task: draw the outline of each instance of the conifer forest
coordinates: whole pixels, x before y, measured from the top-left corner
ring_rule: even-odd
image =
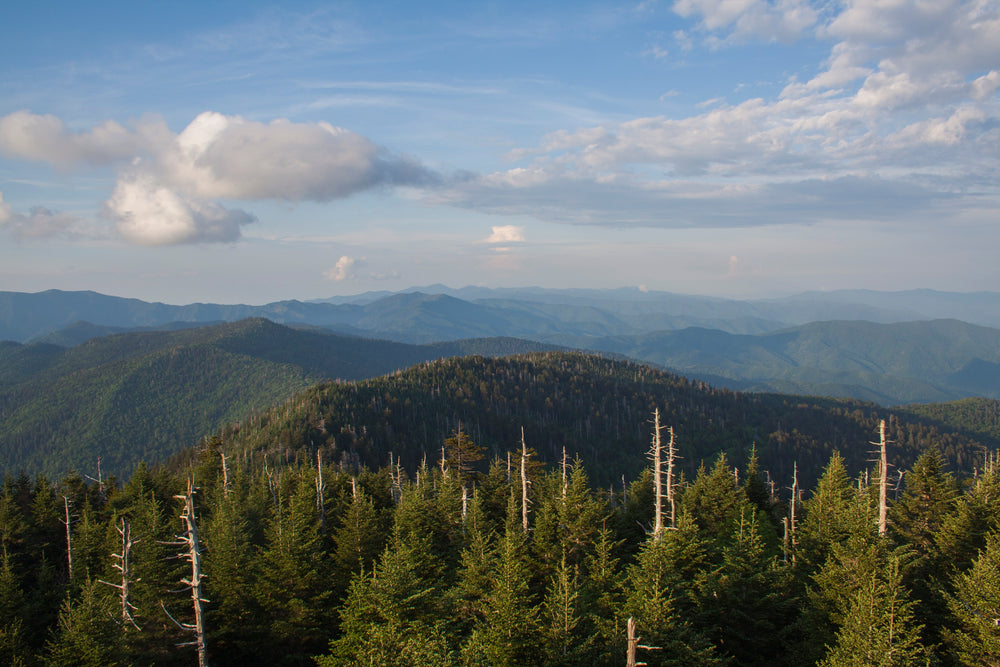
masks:
[[[222,430],[165,465],[140,465],[128,475],[108,476],[94,468],[53,478],[8,472],[0,497],[0,663],[12,665],[652,665],[1000,665],[1000,467],[995,454],[944,425],[845,403],[825,408],[788,406],[783,427],[765,428],[752,415],[776,411],[777,400],[710,391],[664,373],[639,379],[634,365],[555,354],[515,360],[444,361],[376,381],[320,385],[283,406]],[[629,454],[599,425],[611,413],[622,440],[642,438]],[[793,420],[798,408],[832,429],[828,439]],[[532,408],[530,386],[545,386],[549,401]],[[489,384],[506,373],[524,386],[516,391]],[[442,393],[450,400],[442,419],[427,416]],[[587,391],[558,373],[590,378]],[[416,377],[432,379],[417,392]],[[541,377],[555,376],[558,392]]]

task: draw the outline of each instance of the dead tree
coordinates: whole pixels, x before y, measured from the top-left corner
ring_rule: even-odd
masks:
[[[880,536],[886,535],[887,521],[887,497],[888,477],[887,454],[887,444],[885,430],[885,420],[881,419],[879,429],[880,434],[879,449],[879,508],[878,531]]]
[[[524,431],[522,426],[521,431],[521,442],[522,446],[521,463],[521,468],[520,472],[521,476],[522,498],[521,506],[522,508],[522,526],[524,533],[528,533],[529,524],[528,517],[529,509],[528,488],[529,484],[527,474],[527,461],[528,455],[524,435]]]
[[[317,460],[317,473],[315,481],[316,497],[316,504],[319,521],[319,527],[320,533],[325,533],[325,501],[324,497],[325,491],[325,484],[323,479],[322,460],[321,451],[317,450],[316,454]]]
[[[668,430],[669,436],[669,440],[667,450],[667,500],[670,507],[670,529],[676,529],[676,506],[674,490],[674,469],[676,456],[675,435],[672,425]]]
[[[68,569],[68,579],[71,584],[73,575],[72,554],[73,552],[72,547],[71,516],[68,496],[64,495],[65,519],[60,521],[66,526],[67,565]]]
[[[636,625],[633,617],[629,617],[627,624],[627,658],[626,667],[638,667],[646,665],[648,663],[636,661],[636,653],[637,649],[650,650],[661,650],[663,647],[644,645],[639,644],[641,638],[636,635]]]
[[[657,407],[654,412],[654,430],[651,449],[649,455],[653,463],[654,509],[654,517],[653,536],[655,540],[659,540],[663,529],[662,517],[663,513],[662,508],[663,497],[662,486],[662,448],[660,435],[662,428],[660,424],[660,415]]]
[[[201,553],[197,532],[197,525],[194,502],[194,490],[193,480],[189,477],[186,495],[173,496],[185,502],[184,510],[180,516],[185,526],[184,534],[176,536],[176,541],[164,544],[181,547],[182,551],[176,557],[190,561],[192,570],[190,579],[181,579],[184,589],[191,591],[195,620],[193,624],[178,622],[161,603],[161,607],[170,619],[183,630],[194,633],[195,641],[178,644],[178,646],[196,646],[199,660],[199,667],[207,667],[207,649],[203,603],[209,602],[202,595]]]
[[[791,489],[790,515],[784,522],[785,530],[785,556],[786,562],[788,552],[791,551],[791,559],[793,564],[795,563],[796,541],[796,510],[799,499],[799,493],[797,475],[797,461],[793,465],[793,483]]]
[[[132,583],[130,566],[131,548],[138,540],[132,540],[129,522],[122,517],[120,526],[115,526],[122,539],[121,554],[110,554],[119,562],[113,563],[113,567],[121,573],[121,582],[116,584],[100,580],[98,582],[119,590],[121,603],[122,624],[123,628],[127,622],[138,630],[140,629],[135,620],[133,614],[137,609],[130,601],[129,592],[130,584]]]
[[[225,453],[220,451],[221,463],[223,475],[223,485],[224,495],[228,496],[231,490],[231,483],[229,477],[229,472],[227,460]]]
[[[567,455],[565,446],[563,446],[562,451],[561,476],[562,478],[562,499],[564,503],[567,497],[568,489],[568,479],[567,470],[568,466],[567,461]]]
[[[98,486],[98,490],[101,500],[107,502],[107,497],[105,491],[101,467],[101,457],[97,457],[97,477],[95,478],[88,475],[84,475],[85,478],[91,481],[96,482]]]

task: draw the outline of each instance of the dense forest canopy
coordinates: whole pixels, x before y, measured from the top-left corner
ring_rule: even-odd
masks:
[[[7,473],[0,497],[0,662],[13,665],[193,665],[201,654],[212,665],[622,665],[631,649],[648,665],[994,665],[1000,658],[1000,467],[974,411],[923,417],[862,403],[721,391],[637,364],[578,354],[548,353],[509,358],[472,357],[431,362],[375,380],[321,384],[276,408],[227,427],[167,465],[138,467],[127,477],[69,474],[57,479]],[[877,461],[884,430],[887,467]]]
[[[740,463],[755,446],[763,469],[780,485],[790,485],[794,464],[798,464],[801,482],[811,486],[834,451],[840,451],[853,474],[868,466],[879,421],[886,419],[899,466],[908,466],[931,444],[939,448],[953,470],[971,473],[985,450],[998,442],[989,435],[904,410],[894,411],[861,401],[733,392],[631,362],[578,353],[550,352],[498,358],[472,357],[441,359],[368,381],[323,383],[287,401],[284,405],[223,429],[219,437],[242,457],[260,456],[273,465],[311,458],[319,451],[326,461],[375,468],[388,464],[391,452],[409,471],[436,457],[445,438],[460,425],[492,456],[501,456],[520,441],[521,428],[543,462],[556,462],[565,448],[584,460],[596,485],[620,484],[623,475],[633,479],[645,464],[651,415],[657,407],[679,433],[686,451],[678,466],[690,477],[722,453]]]
[[[440,457],[409,471],[398,462],[376,469],[336,465],[320,457],[282,466],[238,455],[218,437],[208,440],[183,469],[139,467],[128,481],[7,477],[0,495],[0,659],[11,665],[195,665],[198,642],[210,664],[365,665],[624,665],[630,646],[649,665],[832,665],[993,664],[999,659],[1000,471],[993,456],[983,459],[974,478],[951,475],[939,450],[927,449],[904,473],[889,465],[886,528],[880,531],[879,465],[851,477],[840,454],[832,454],[812,489],[769,486],[752,447],[746,460],[732,461],[723,454],[692,476],[668,474],[666,449],[622,488],[600,490],[592,485],[588,468],[578,456],[545,466],[529,444],[488,460],[469,434],[455,430]],[[200,576],[196,580],[184,541],[196,533]],[[202,612],[196,618],[188,583],[199,583]],[[656,489],[672,498],[654,515]],[[677,430],[677,454],[684,457],[683,434]],[[628,640],[630,617],[641,640]],[[190,516],[194,532],[178,517]]]

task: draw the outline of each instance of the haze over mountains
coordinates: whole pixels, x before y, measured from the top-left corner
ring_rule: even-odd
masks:
[[[413,344],[480,338],[513,337],[557,346],[610,353],[641,360],[726,388],[858,398],[888,405],[952,400],[971,396],[1000,397],[1000,330],[1000,292],[950,293],[922,290],[903,292],[847,291],[809,293],[778,299],[744,301],[643,291],[635,288],[604,290],[494,289],[475,287],[453,289],[437,285],[398,293],[375,292],[311,302],[283,301],[260,306],[211,304],[169,305],[83,292],[0,293],[0,339],[72,346],[91,338],[138,329],[176,329],[257,317],[297,327],[314,327],[328,332]]]

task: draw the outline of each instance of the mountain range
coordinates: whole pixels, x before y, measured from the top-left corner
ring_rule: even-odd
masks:
[[[258,306],[197,303],[178,306],[108,296],[90,292],[49,291],[33,294],[0,291],[0,339],[73,346],[92,338],[129,331],[181,329],[254,317],[299,328],[414,345],[477,338],[518,338],[541,344],[622,355],[731,389],[859,398],[887,405],[955,400],[973,396],[1000,398],[1000,330],[1000,293],[952,293],[918,290],[904,292],[844,291],[802,294],[780,299],[742,301],[628,289],[604,290],[492,289],[473,287],[454,289],[438,285],[396,293],[376,292],[309,302],[285,301]]]

